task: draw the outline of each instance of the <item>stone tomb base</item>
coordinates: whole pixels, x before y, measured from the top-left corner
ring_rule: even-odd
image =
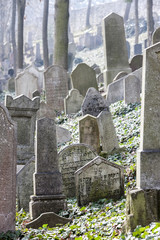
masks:
[[[138,188],[128,192],[127,196],[126,209],[126,220],[124,228],[125,232],[133,231],[138,225],[145,226],[146,226],[152,222],[155,222],[160,221],[160,190],[152,189],[145,190],[139,189]]]
[[[31,200],[29,204],[30,212],[31,219],[34,219],[40,216],[42,213],[49,212],[59,213],[59,211],[68,209],[67,208],[67,203],[64,195],[44,195],[38,196],[32,195],[31,198]]]

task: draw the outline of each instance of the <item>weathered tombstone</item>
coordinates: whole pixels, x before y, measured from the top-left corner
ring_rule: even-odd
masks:
[[[99,130],[97,120],[97,118],[88,114],[79,120],[79,141],[80,143],[84,143],[90,146],[98,153],[100,152],[100,143]]]
[[[79,207],[84,205],[89,204],[89,202],[97,201],[102,198],[106,198],[119,199],[124,193],[124,175],[122,167],[114,163],[112,163],[101,157],[98,156],[92,160],[82,167],[75,172],[76,186],[76,195]]]
[[[74,197],[76,196],[75,179],[74,175],[75,171],[82,167],[84,165],[97,156],[96,152],[93,151],[93,149],[91,149],[91,147],[85,144],[74,144],[65,148],[58,154],[58,158],[59,168],[62,175],[63,183],[63,191],[67,198],[68,197]]]
[[[17,174],[17,184],[16,182],[17,188],[17,197],[18,209],[19,211],[22,207],[25,211],[25,212],[29,212],[29,208],[30,196],[33,195],[33,175],[35,171],[35,157],[32,157],[24,166]]]
[[[59,112],[64,110],[64,99],[68,94],[68,78],[67,71],[62,67],[57,65],[53,65],[48,68],[47,69],[44,73],[45,86],[46,100],[48,106],[55,111],[57,111]]]
[[[96,80],[97,78],[97,83],[104,83],[104,78],[103,73],[101,73],[97,76]]]
[[[30,206],[30,210],[31,218],[34,219],[40,216],[40,214],[47,212],[52,212],[57,213],[61,210],[66,210],[66,202],[65,197],[62,193],[62,177],[60,172],[58,168],[57,149],[56,130],[56,126],[53,119],[43,118],[37,121],[36,132],[36,145],[35,172],[33,177],[34,185],[34,195],[31,196]]]
[[[134,54],[137,55],[141,55],[142,53],[142,44],[141,43],[139,44],[135,44],[134,47]]]
[[[106,109],[107,111],[108,109],[107,103],[106,101],[101,95],[95,88],[89,88],[87,92],[83,102],[82,105],[82,112],[83,116],[87,114],[88,114],[92,115],[96,117],[100,112]]]
[[[88,89],[88,88],[93,87],[98,90],[98,87],[96,79],[96,74],[94,70],[86,64],[84,63],[80,63],[73,71],[71,74],[71,76],[72,84],[73,88],[78,89],[81,95],[85,97],[86,93]]]
[[[137,187],[136,191],[129,191],[127,199],[128,199],[127,204],[128,207],[127,212],[127,220],[126,229],[131,231],[138,225],[146,226],[147,225],[154,221],[159,221],[159,205],[160,183],[159,168],[160,170],[160,140],[160,124],[159,120],[160,104],[159,106],[160,96],[160,42],[144,50],[143,61],[142,90],[142,98],[141,121],[140,144],[140,148],[137,153],[137,170],[136,174],[137,180]],[[142,212],[138,210],[140,210],[140,206],[143,206]],[[140,199],[142,201],[136,201]]]
[[[37,119],[39,119],[45,117],[53,119],[55,119],[56,115],[54,110],[49,107],[44,101],[41,101],[40,103],[40,107],[38,111],[37,112]]]
[[[71,132],[70,134],[69,130],[66,129],[57,125],[56,126],[56,130],[57,144],[59,146],[71,140]]]
[[[114,150],[119,148],[118,140],[117,138],[115,129],[113,123],[112,117],[110,112],[108,111],[103,111],[97,116],[99,130],[100,138],[102,146],[102,150],[106,152],[110,152]]]
[[[76,89],[71,89],[69,92],[69,93],[64,100],[64,101],[65,114],[69,114],[78,113],[76,112],[80,111],[82,103],[84,99],[85,98],[81,95],[80,94],[78,90]]]
[[[114,82],[109,84],[107,90],[107,97],[106,95],[107,104],[109,105],[118,101],[120,101],[124,99],[124,81],[122,80],[124,80],[122,77],[120,80],[119,78],[116,82],[115,80]]]
[[[17,163],[20,164],[25,164],[34,154],[34,145],[35,129],[36,113],[39,108],[40,102],[40,98],[38,97],[33,98],[32,100],[23,95],[20,95],[20,96],[13,99],[10,95],[6,95],[5,101],[5,105],[7,108],[9,112],[12,119],[16,122],[17,122]]]
[[[125,104],[140,102],[140,82],[137,77],[134,76],[134,75],[131,75],[127,76],[124,80],[124,98]]]
[[[143,57],[142,55],[135,55],[131,60],[129,66],[130,64],[130,66],[132,70],[132,72],[133,72],[138,69],[142,67]]]
[[[0,196],[1,194],[0,203],[0,233],[2,232],[6,232],[9,230],[15,230],[15,226],[16,204],[16,136],[15,138],[16,127],[9,117],[9,114],[6,108],[1,105],[0,106],[0,156],[1,154],[0,161]]]
[[[115,13],[111,13],[106,17],[103,20],[104,49],[105,59],[105,67],[104,78],[105,88],[107,89],[108,84],[112,82],[114,78],[120,71],[131,72],[131,69],[129,68],[128,59],[128,55],[126,42],[125,35],[123,18]]]
[[[156,44],[156,43],[160,42],[160,27],[158,28],[153,32],[152,37],[152,44]]]
[[[15,90],[16,96],[18,96],[22,94],[28,97],[28,98],[32,98],[32,92],[33,92],[38,89],[38,78],[33,74],[29,72],[23,72],[19,74],[15,79]]]
[[[116,81],[121,78],[126,77],[124,76],[128,75],[128,73],[123,71],[122,71],[118,73],[113,80],[113,82]]]
[[[37,90],[35,90],[32,94],[32,98],[37,97],[37,96],[40,97],[40,92]]]

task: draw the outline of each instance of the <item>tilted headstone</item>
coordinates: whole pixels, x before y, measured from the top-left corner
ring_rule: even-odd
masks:
[[[69,93],[64,100],[65,115],[66,114],[71,114],[76,113],[81,110],[81,106],[84,99],[85,98],[81,95],[80,94],[78,90],[76,89],[71,89],[69,92]]]
[[[116,81],[121,78],[126,77],[124,76],[128,75],[128,73],[123,71],[122,71],[118,73],[113,80],[113,82]]]
[[[87,92],[83,102],[82,105],[82,114],[84,115],[88,114],[92,115],[96,117],[100,112],[106,109],[107,111],[108,109],[107,103],[106,101],[98,91],[94,88],[89,88]]]
[[[115,13],[112,13],[103,19],[103,31],[104,45],[105,63],[105,67],[104,78],[105,88],[107,89],[108,84],[112,82],[114,78],[119,72],[124,71],[129,73],[131,70],[129,67],[128,59],[128,55],[126,42],[125,35],[123,18]]]
[[[102,150],[106,152],[110,152],[114,150],[119,148],[118,140],[117,138],[115,129],[113,123],[112,117],[110,112],[108,111],[103,111],[97,116],[99,130],[100,138],[102,146]]]
[[[134,75],[131,75],[127,76],[124,80],[124,98],[125,104],[134,103],[138,102],[139,104],[140,102],[140,82],[137,77],[134,76]]]
[[[81,95],[85,97],[87,90],[91,87],[93,87],[98,90],[98,87],[96,79],[96,74],[94,70],[86,64],[85,63],[81,63],[79,64],[78,64],[76,68],[75,68],[71,74],[71,76],[72,84],[73,88],[78,89]]]
[[[57,213],[61,210],[66,210],[66,202],[65,197],[62,193],[62,177],[60,172],[58,168],[57,149],[56,130],[56,126],[53,119],[44,118],[37,121],[36,130],[36,145],[35,172],[33,177],[34,185],[34,195],[31,196],[30,206],[30,210],[31,218],[34,219],[40,216],[40,214],[47,212],[53,212]]]
[[[130,64],[130,66],[132,70],[132,72],[133,72],[138,69],[142,67],[143,57],[142,55],[135,55],[131,60],[129,66]]]
[[[93,116],[87,114],[82,118],[79,121],[79,141],[80,143],[84,143],[90,146],[98,153],[100,152],[100,143],[99,130],[97,120],[97,118]]]
[[[22,94],[28,97],[28,98],[32,98],[32,92],[33,92],[38,89],[38,78],[33,74],[29,72],[25,71],[26,72],[21,72],[15,79],[15,90],[16,96],[18,96]]]
[[[9,117],[9,114],[6,108],[1,105],[0,106],[0,196],[1,194],[0,201],[0,233],[2,232],[6,232],[9,230],[15,230],[16,205],[16,136],[15,131],[16,133],[16,127]]]
[[[53,65],[48,68],[47,69],[44,73],[45,86],[46,102],[49,107],[54,110],[60,112],[60,111],[64,111],[64,99],[68,94],[68,76],[67,71],[62,67],[57,65]]]
[[[156,43],[160,42],[160,27],[158,28],[153,32],[152,37],[152,44],[156,44]]]
[[[139,44],[135,44],[134,47],[134,54],[137,55],[141,55],[142,53],[142,44],[141,43]]]
[[[114,163],[112,163],[101,157],[98,156],[92,160],[85,165],[81,168],[77,170],[75,174],[76,182],[76,195],[79,207],[80,206],[81,206],[89,204],[90,202],[97,201],[100,199],[105,198],[119,199],[124,193],[124,175],[122,167]]]
[[[25,164],[33,155],[34,157],[34,145],[35,129],[36,113],[39,108],[40,102],[40,98],[38,97],[33,98],[32,100],[27,97],[23,95],[20,95],[20,96],[13,99],[10,95],[6,95],[5,101],[5,105],[7,108],[9,112],[12,119],[16,122],[17,122],[17,163],[20,164]]]
[[[67,198],[68,197],[76,197],[75,178],[74,174],[76,170],[77,170],[93,159],[97,156],[96,152],[93,151],[90,146],[89,146],[85,144],[74,144],[64,148],[60,153],[59,151],[58,158],[59,168],[62,175],[63,183],[63,191]]]

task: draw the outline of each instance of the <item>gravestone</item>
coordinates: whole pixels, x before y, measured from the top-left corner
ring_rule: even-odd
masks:
[[[107,103],[106,101],[96,89],[92,87],[93,88],[89,88],[87,92],[83,102],[82,105],[82,112],[83,116],[87,114],[88,114],[92,115],[96,117],[100,112],[106,109],[107,111],[108,109]]]
[[[56,125],[56,130],[57,144],[59,146],[71,140],[72,136],[71,138],[71,133],[69,132],[70,131],[58,125]]]
[[[40,107],[38,111],[37,112],[37,119],[39,119],[45,117],[53,119],[56,117],[55,111],[54,110],[50,108],[51,107],[47,105],[45,101],[41,101],[40,103]]]
[[[79,141],[80,143],[84,143],[90,146],[98,153],[100,152],[100,145],[99,130],[97,120],[97,118],[93,116],[87,114],[82,118],[79,121]]]
[[[78,64],[76,68],[75,68],[71,74],[72,87],[79,90],[80,94],[85,97],[86,93],[88,89],[88,88],[93,87],[98,90],[98,87],[96,79],[96,74],[94,70],[86,64],[85,63],[82,63]]]
[[[152,37],[152,44],[156,44],[156,43],[160,42],[160,27],[158,28],[153,32]]]
[[[7,108],[13,121],[17,122],[17,163],[20,164],[25,164],[34,154],[34,145],[35,129],[36,113],[39,108],[40,102],[40,98],[38,97],[33,98],[32,100],[23,95],[21,95],[13,99],[10,95],[6,95],[5,101],[5,105]]]
[[[140,103],[140,82],[134,75],[131,75],[127,76],[124,80],[124,98],[125,104],[134,103]]]
[[[141,55],[142,53],[142,44],[141,43],[139,44],[135,44],[134,47],[134,55]]]
[[[75,172],[76,186],[76,195],[78,203],[79,206],[83,206],[89,204],[90,202],[97,201],[100,199],[104,198],[111,199],[109,198],[115,199],[119,199],[123,194],[124,196],[124,177],[123,168],[120,166],[114,163],[112,163],[101,157],[98,156],[92,160],[82,167]]]
[[[100,83],[98,84],[103,83],[104,83],[104,78],[103,73],[101,73],[97,76],[96,80],[97,78],[97,83]]]
[[[82,167],[84,165],[97,156],[96,152],[93,151],[93,149],[91,149],[91,147],[85,144],[74,144],[65,148],[61,151],[59,152],[58,157],[59,168],[62,175],[63,183],[63,193],[64,193],[66,197],[71,198],[69,197],[74,197],[76,196],[75,183],[75,179],[74,175],[75,171]]]
[[[124,76],[128,75],[128,73],[123,71],[122,71],[118,73],[113,80],[113,82],[116,81],[121,78],[126,77]]]
[[[108,85],[112,82],[114,78],[119,72],[124,71],[130,73],[131,69],[129,68],[128,59],[128,55],[126,42],[125,35],[123,18],[115,13],[111,13],[103,19],[103,30],[104,46],[105,64],[104,81],[106,90]]]
[[[82,103],[84,99],[85,98],[81,95],[80,94],[78,90],[76,89],[71,89],[69,92],[69,93],[64,100],[64,104],[65,112],[66,116],[68,114],[78,113],[76,112],[80,111]]]
[[[0,156],[1,154],[0,161],[0,196],[1,194],[0,203],[0,233],[2,232],[6,232],[9,230],[15,230],[16,205],[16,137],[15,133],[16,131],[16,127],[9,117],[9,114],[6,108],[1,105],[0,106]]]
[[[34,219],[40,216],[40,214],[47,212],[52,212],[57,213],[61,210],[66,210],[66,204],[65,197],[62,193],[62,177],[60,173],[58,168],[57,149],[56,130],[56,126],[53,119],[43,118],[37,121],[36,130],[36,145],[35,172],[33,176],[34,188],[34,195],[31,196],[30,206],[30,211],[31,219]]]
[[[119,148],[118,140],[116,134],[115,128],[114,127],[111,113],[108,111],[103,111],[97,116],[99,130],[100,138],[102,146],[102,150],[106,152],[110,152],[114,150]]]
[[[132,72],[133,72],[138,69],[142,67],[143,57],[142,55],[135,55],[131,60],[129,66],[130,64],[130,66],[132,70]]]
[[[107,92],[106,101],[107,99],[107,104],[109,105],[118,101],[120,101],[124,99],[124,81],[122,80],[124,80],[122,77],[121,79],[117,79],[119,80],[113,82],[108,85]]]
[[[60,112],[60,111],[64,111],[64,98],[67,96],[68,92],[68,77],[67,72],[63,67],[56,65],[51,65],[44,73],[45,88],[46,98],[46,102],[49,107],[54,110]]]
[[[19,74],[15,79],[15,90],[16,96],[18,96],[22,94],[28,97],[28,98],[32,98],[32,92],[33,92],[38,89],[38,78],[33,74],[29,72],[23,72]]]

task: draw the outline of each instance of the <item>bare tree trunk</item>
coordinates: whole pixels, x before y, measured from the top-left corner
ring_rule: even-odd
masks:
[[[43,40],[43,54],[44,68],[46,69],[49,65],[48,47],[48,20],[49,4],[49,0],[44,0],[43,18],[42,34],[43,38],[42,36]]]
[[[91,8],[91,4],[92,0],[88,0],[88,4],[86,16],[86,28],[90,28],[91,27],[90,22],[90,16]]]
[[[124,15],[124,22],[126,22],[128,20],[130,11],[131,5],[132,2],[127,2],[126,5],[126,7]]]
[[[17,54],[17,65],[18,69],[23,69],[23,36],[24,22],[24,18],[25,8],[26,0],[17,0],[18,14],[18,37]]]
[[[65,69],[67,70],[68,68],[68,29],[69,11],[69,0],[55,0],[55,15],[54,20],[55,24],[54,39],[54,47],[53,60],[54,64],[60,65]]]
[[[152,9],[153,7],[153,0],[147,0],[147,28],[148,42],[148,46],[150,46],[152,41],[152,34],[154,30],[154,26],[153,13]]]
[[[16,57],[17,55],[16,46],[15,31],[16,14],[16,0],[12,0],[12,16],[11,31],[12,46],[13,50],[13,64],[14,72],[14,76],[16,76],[17,68],[16,59],[17,61]]]
[[[135,44],[138,44],[139,40],[139,24],[138,9],[138,0],[135,0]]]

